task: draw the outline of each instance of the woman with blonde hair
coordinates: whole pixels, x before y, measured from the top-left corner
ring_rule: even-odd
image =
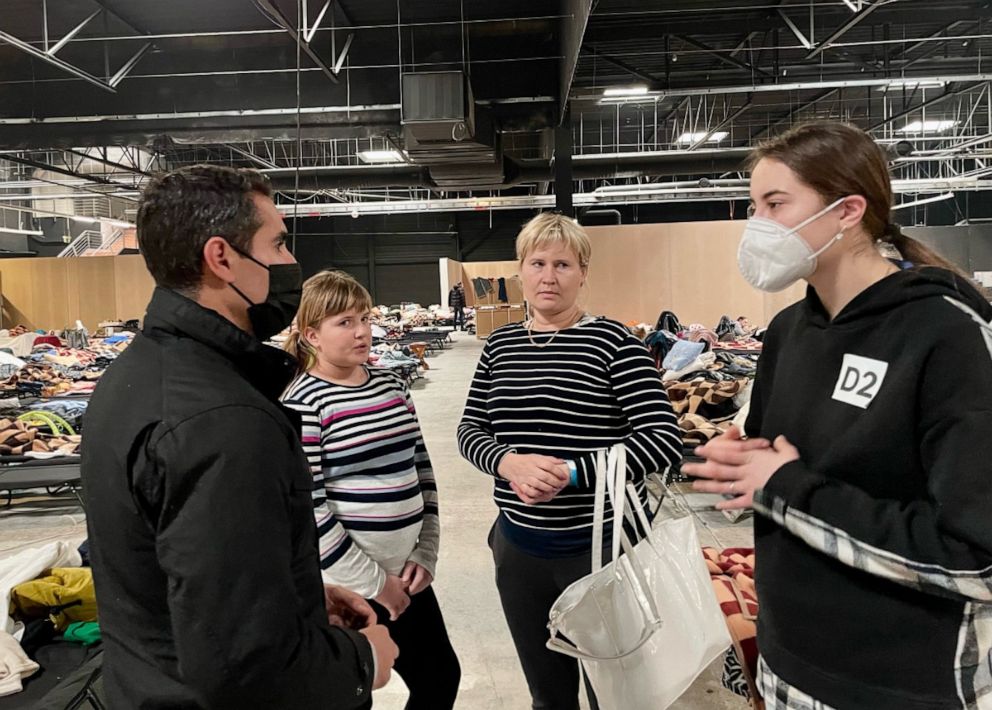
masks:
[[[553,603],[568,585],[590,572],[597,453],[621,442],[627,447],[628,476],[644,499],[646,474],[663,471],[681,457],[681,434],[658,372],[644,344],[618,322],[586,313],[578,301],[587,277],[592,250],[588,236],[576,220],[551,212],[535,216],[520,232],[516,245],[525,297],[533,319],[496,329],[484,346],[458,433],[461,452],[473,465],[494,478],[494,497],[500,513],[490,533],[500,600],[532,695],[533,708],[556,710],[578,709],[579,672],[576,660],[546,649],[548,614]]]
[[[808,285],[806,298],[777,315],[766,332],[746,427],[747,442],[735,428],[697,451],[707,462],[685,466],[683,471],[702,478],[696,488],[726,496],[722,509],[755,508],[756,580],[761,607],[758,624],[759,688],[769,709],[869,708],[873,710],[934,710],[989,707],[992,696],[992,528],[992,470],[988,443],[992,420],[992,305],[951,265],[891,223],[892,190],[885,156],[869,135],[840,122],[802,125],[758,147],[751,158],[752,214],[740,243],[739,264],[744,277],[757,288],[775,292],[803,279]]]
[[[453,708],[461,673],[433,588],[440,536],[436,483],[414,407],[404,380],[392,372],[367,366],[371,342],[371,296],[357,281],[343,272],[324,271],[305,281],[295,329],[286,346],[299,362],[299,375],[284,396],[284,404],[302,417],[302,443],[313,473],[315,513],[319,540],[320,561],[325,582],[341,585],[367,598],[401,650],[395,668],[411,692],[407,710]]]

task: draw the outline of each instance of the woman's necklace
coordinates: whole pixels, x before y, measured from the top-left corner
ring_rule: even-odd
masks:
[[[549,339],[543,343],[537,343],[533,337],[533,327],[534,319],[529,320],[526,325],[529,340],[534,347],[541,349],[548,347],[555,339],[559,333],[563,330],[570,328],[580,321],[581,321],[585,314],[580,311],[578,317],[573,320],[567,325],[560,329],[554,331]]]

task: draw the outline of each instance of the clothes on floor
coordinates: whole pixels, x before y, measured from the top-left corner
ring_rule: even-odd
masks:
[[[644,475],[662,471],[681,458],[681,435],[657,371],[643,343],[618,322],[588,315],[574,326],[554,333],[530,333],[522,322],[496,329],[484,346],[457,435],[462,455],[480,470],[494,477],[494,498],[503,515],[513,527],[517,544],[530,540],[528,551],[541,557],[568,557],[588,551],[591,542],[593,512],[592,495],[596,472],[596,452],[622,442],[627,448],[628,476],[644,499]],[[525,505],[498,474],[499,461],[508,453],[549,455],[576,462],[577,486],[567,487],[548,503]]]
[[[978,707],[992,695],[992,531],[988,511],[992,498],[989,435],[992,425],[992,307],[965,278],[931,267],[893,273],[865,290],[831,318],[812,287],[804,300],[779,314],[769,328],[754,387],[746,433],[772,440],[783,434],[798,449],[801,459],[783,466],[754,497],[759,600],[758,641],[764,662],[781,682],[823,704],[879,710],[935,710],[952,707]]]
[[[23,690],[23,681],[38,671],[40,667],[36,662],[30,659],[13,636],[5,631],[0,631],[0,697],[13,695]]]
[[[77,567],[67,567],[48,570],[46,575],[18,585],[12,589],[10,605],[14,613],[21,619],[51,618],[59,631],[65,631],[72,622],[95,621],[97,617],[97,605],[92,572],[91,568]]]
[[[393,670],[402,678],[410,693],[405,710],[451,710],[454,706],[461,678],[461,670],[459,661],[450,641],[442,614],[433,587],[429,587],[420,593],[411,597],[411,603],[396,621],[391,621],[389,611],[374,601],[369,601],[377,615],[379,623],[387,627],[400,652]]]
[[[300,443],[299,416],[277,402],[294,375],[296,364],[287,353],[265,345],[224,318],[176,292],[157,287],[148,308],[143,331],[106,372],[87,410],[82,472],[91,553],[106,653],[104,676],[108,707],[187,710],[206,707],[283,707],[289,697],[295,710],[367,705],[374,674],[372,650],[364,635],[328,624],[313,520],[312,481]]]
[[[14,620],[9,614],[11,594],[13,588],[20,584],[38,578],[47,570],[56,567],[78,566],[81,562],[80,554],[67,542],[53,542],[48,544],[26,549],[0,560],[0,613],[4,614],[5,622],[1,630],[20,638],[25,625]]]
[[[64,640],[71,642],[78,643],[84,646],[91,646],[102,641],[102,634],[98,622],[76,622],[69,625],[65,630],[63,634]]]
[[[408,560],[418,563],[435,576],[440,535],[436,482],[409,391],[401,378],[387,370],[367,368],[367,383],[356,387],[334,384],[308,373],[296,379],[284,398],[284,403],[302,417],[302,441],[313,482],[313,504],[320,549],[320,565],[326,582],[341,585],[369,599],[379,596],[389,574],[399,576]]]
[[[579,710],[579,664],[575,659],[547,648],[548,633],[547,625],[550,609],[563,591],[572,583],[591,573],[591,552],[551,560],[530,555],[506,538],[503,526],[498,519],[489,533],[489,545],[494,558],[497,589],[514,645],[526,679],[534,707],[544,710]],[[586,688],[592,710],[599,708],[588,682]]]

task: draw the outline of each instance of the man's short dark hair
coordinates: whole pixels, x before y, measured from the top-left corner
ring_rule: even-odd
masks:
[[[234,248],[250,253],[252,237],[263,223],[252,199],[252,193],[271,196],[271,187],[266,177],[254,170],[205,165],[196,165],[156,176],[144,191],[137,215],[137,235],[140,248],[148,268],[158,286],[181,291],[195,291],[201,283],[204,244],[213,236],[224,237]]]

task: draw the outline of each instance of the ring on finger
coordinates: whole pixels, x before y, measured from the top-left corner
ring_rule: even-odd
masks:
[[[729,485],[729,490],[730,494],[735,492],[735,488],[737,481],[732,481]]]

